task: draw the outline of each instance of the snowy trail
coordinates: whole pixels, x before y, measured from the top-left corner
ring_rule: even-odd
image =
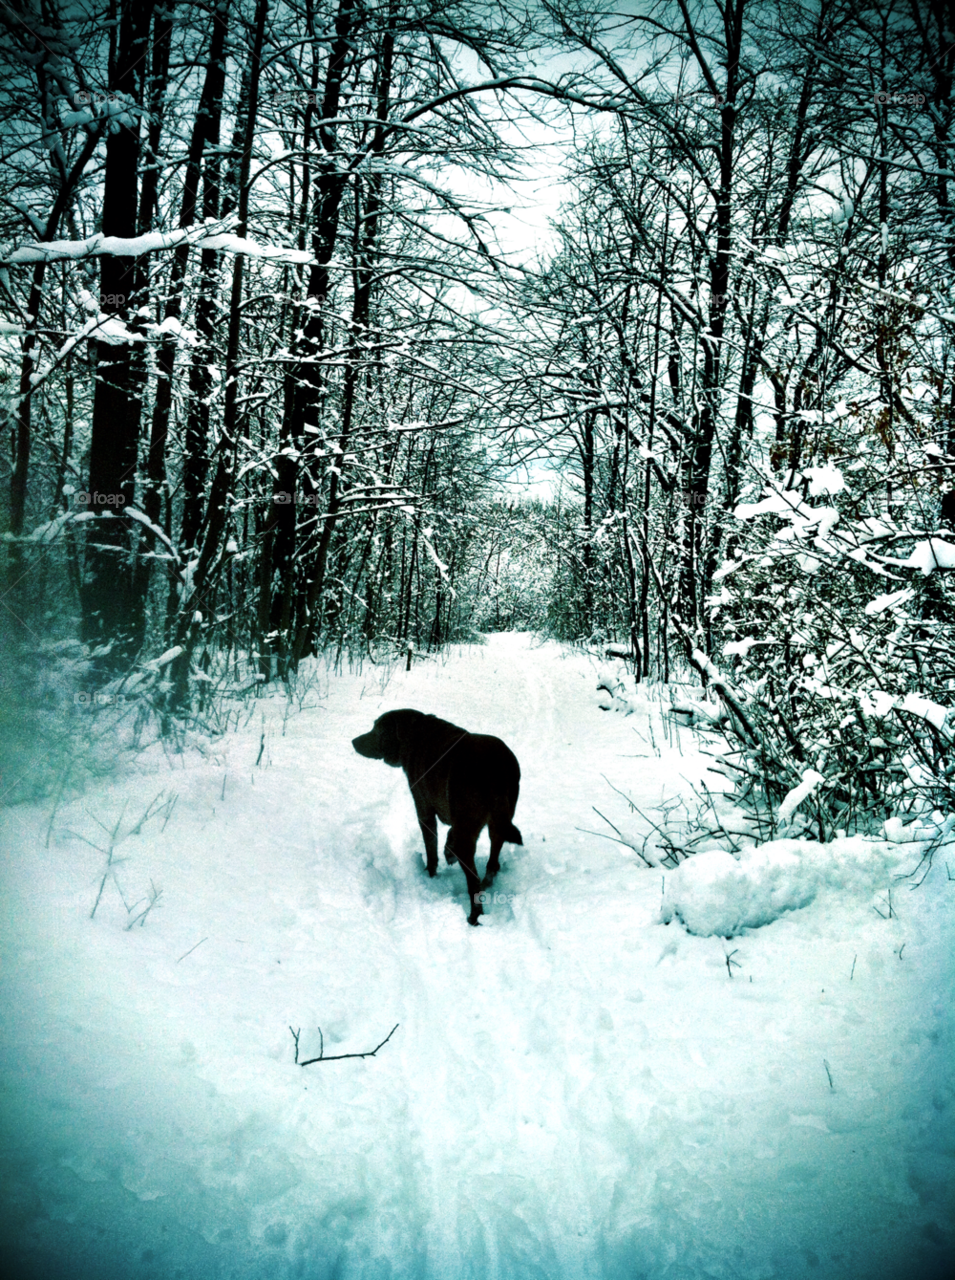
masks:
[[[539,1249],[550,1258],[543,1274],[552,1274],[560,1265],[547,1220],[521,1224],[521,1182],[537,1177],[532,1199],[543,1204],[539,1179],[563,1182],[556,1199],[566,1204],[566,1190],[577,1180],[562,1156],[556,1169],[553,1134],[571,1129],[557,1080],[548,1080],[551,1042],[536,1043],[520,1012],[530,988],[551,986],[552,966],[544,940],[506,928],[514,918],[508,902],[492,903],[480,932],[462,932],[459,915],[466,902],[460,870],[443,866],[430,910],[415,892],[402,899],[402,919],[392,935],[406,983],[414,975],[408,1021],[421,1027],[405,1060],[410,1145],[421,1152],[423,1179],[429,1190],[429,1255],[438,1274],[460,1274],[463,1258],[475,1276],[513,1274],[513,1266],[531,1262],[519,1255]],[[566,727],[558,727],[556,709],[562,700],[552,671],[523,646],[473,651],[480,686],[493,690],[493,707],[456,706],[453,697],[441,699],[443,715],[503,735],[523,759],[553,758],[555,742],[570,750]],[[510,897],[511,871],[519,872],[528,850],[510,849],[494,897]],[[523,814],[526,806],[533,824],[540,822],[533,804],[533,781],[525,772]],[[510,1146],[512,1172],[500,1177],[498,1153],[502,1140]],[[434,1123],[436,1109],[455,1115],[454,1127]],[[445,990],[448,1007],[435,1007],[434,981]],[[399,804],[407,812],[404,779],[398,776]],[[534,826],[525,821],[525,838],[534,849]],[[385,703],[403,702],[392,685]],[[510,1230],[501,1231],[501,1215],[511,1216]],[[418,861],[420,840],[413,831],[411,841]],[[573,672],[573,684],[580,685],[580,671]]]
[[[0,1170],[8,1187],[0,1229],[26,1279],[68,1274],[84,1280],[131,1276],[400,1277],[564,1278],[941,1280],[953,1255],[955,1116],[951,1001],[954,894],[942,864],[917,894],[896,883],[892,917],[883,918],[892,861],[879,853],[843,875],[834,846],[832,882],[807,906],[728,940],[661,922],[666,877],[608,838],[593,806],[619,821],[622,789],[648,813],[665,798],[685,795],[706,766],[689,731],[664,731],[660,704],[648,695],[629,717],[598,710],[594,661],[527,637],[499,636],[432,661],[318,680],[321,700],[288,713],[282,699],[261,702],[246,727],[198,756],[141,758],[132,773],[58,811],[25,808],[0,814],[6,858],[2,911],[3,1135]],[[385,709],[413,706],[506,739],[523,765],[517,815],[525,848],[507,847],[482,927],[467,927],[465,877],[453,866],[429,881],[404,774],[355,755],[349,741]],[[104,857],[89,846],[126,806],[133,820],[160,790],[179,796],[171,817],[122,842],[117,879],[131,901],[153,880],[164,889],[160,908],[134,930],[112,881],[90,921]],[[342,1053],[372,1049],[397,1022],[400,1028],[376,1058],[295,1068],[289,1026],[300,1030],[300,1056]]]

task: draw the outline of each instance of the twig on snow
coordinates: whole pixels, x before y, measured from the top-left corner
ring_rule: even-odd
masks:
[[[208,939],[208,936],[198,942],[184,954],[178,958],[177,963],[184,959],[194,951]]]
[[[126,807],[125,802],[110,836],[110,842],[107,850],[99,850],[107,854],[107,862],[96,898],[89,918],[94,918],[107,881],[111,873],[115,876],[113,865],[113,855],[116,843],[116,838]],[[94,820],[105,830],[109,830],[94,815]],[[99,848],[90,841],[85,841],[94,847]]]
[[[162,894],[162,889],[156,887],[151,878],[147,905],[139,915],[130,920],[126,927],[127,931],[131,929],[134,925],[138,923],[143,926],[146,918],[151,910],[159,904],[159,900]],[[129,915],[139,905],[139,901],[131,907],[126,908]]]
[[[358,1053],[324,1056],[324,1044],[321,1029],[319,1029],[320,1040],[320,1056],[298,1063],[298,1034],[289,1028],[292,1033],[296,1048],[296,1063],[303,1067],[322,1061],[331,1061],[349,1059],[362,1059],[375,1056],[380,1049],[389,1041],[400,1024],[395,1024],[391,1031],[373,1050]]]

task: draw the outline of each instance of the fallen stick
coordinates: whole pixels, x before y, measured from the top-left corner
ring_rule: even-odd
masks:
[[[380,1049],[389,1041],[400,1024],[396,1024],[381,1043],[370,1051],[359,1053],[351,1053],[325,1056],[323,1036],[320,1027],[319,1032],[321,1039],[319,1056],[302,1062],[298,1064],[298,1050],[299,1034],[289,1028],[295,1042],[295,1058],[296,1064],[304,1067],[318,1062],[351,1059],[362,1059],[375,1056]]]

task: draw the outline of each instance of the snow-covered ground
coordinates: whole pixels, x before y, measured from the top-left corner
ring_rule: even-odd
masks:
[[[918,861],[913,845],[838,841],[822,850],[793,841],[741,855],[702,854],[675,873],[646,867],[630,849],[589,832],[610,830],[594,811],[639,825],[611,786],[630,794],[646,814],[704,774],[692,730],[664,730],[660,701],[637,699],[631,716],[599,710],[593,661],[529,637],[498,636],[405,671],[391,668],[319,677],[303,708],[264,698],[245,727],[200,753],[139,755],[114,781],[68,804],[3,811],[1,1220],[7,1275],[78,1280],[125,1278],[545,1278],[939,1280],[954,1273],[955,1104],[952,999],[955,860],[944,847],[920,889],[897,877]],[[429,880],[404,774],[355,755],[349,741],[385,709],[410,705],[506,739],[523,764],[517,818],[526,846],[508,847],[481,928],[467,927],[465,879],[456,866]],[[376,1057],[295,1066],[294,1028],[301,1058],[326,1055],[372,1050],[398,1024]],[[114,869],[90,918],[105,871],[109,832],[119,822]],[[152,884],[162,895],[140,925],[126,926],[147,907]],[[155,814],[127,835],[161,792]]]

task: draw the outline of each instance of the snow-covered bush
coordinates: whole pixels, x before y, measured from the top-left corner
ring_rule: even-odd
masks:
[[[690,933],[705,936],[734,937],[744,930],[762,927],[810,904],[820,893],[831,889],[841,894],[873,892],[896,868],[900,857],[892,845],[857,836],[834,840],[824,848],[802,840],[778,839],[747,850],[737,857],[716,848],[685,860],[665,877],[660,906],[661,920],[666,923],[677,917]]]
[[[851,471],[828,464],[796,475],[797,488],[768,483],[760,500],[738,505],[739,550],[715,575],[715,593],[708,602],[715,631],[723,635],[722,662],[745,697],[756,742],[733,746],[725,765],[744,799],[771,815],[811,772],[822,776],[785,818],[792,827],[828,840],[837,831],[867,830],[896,812],[920,813],[955,807],[954,717],[949,709],[955,696],[955,613],[945,571],[955,567],[955,535],[926,518],[922,504],[932,497],[912,486],[905,501],[893,500],[891,484],[876,487],[880,508],[875,510],[869,477],[857,484]]]

